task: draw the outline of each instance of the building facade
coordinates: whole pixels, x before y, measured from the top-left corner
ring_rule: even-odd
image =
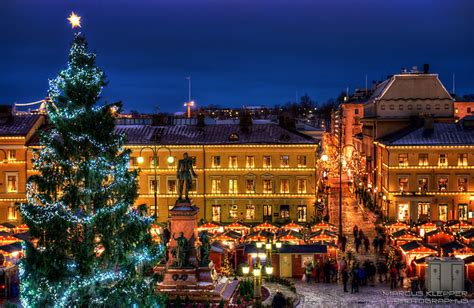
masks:
[[[241,220],[249,223],[294,221],[299,222],[307,222],[314,214],[317,141],[308,136],[286,130],[275,124],[252,125],[245,133],[238,125],[209,125],[202,127],[191,125],[161,126],[141,125],[118,125],[117,131],[128,135],[128,147],[132,150],[131,167],[141,169],[139,177],[140,194],[136,204],[146,204],[153,215],[155,210],[154,194],[155,172],[156,171],[157,199],[156,205],[158,220],[162,222],[167,221],[169,210],[173,207],[177,197],[176,165],[186,152],[194,162],[194,170],[198,176],[193,181],[190,195],[193,201],[200,209],[199,217],[206,220],[226,223]],[[158,157],[156,169],[154,163],[153,149],[157,151]],[[170,154],[174,159],[172,165],[167,161]]]
[[[408,222],[417,222],[431,220],[438,220],[443,221],[454,220],[473,221],[474,205],[474,139],[473,120],[456,123],[429,123],[402,131],[395,135],[381,139],[375,143],[378,157],[377,166],[380,170],[377,181],[381,186],[378,202],[384,216],[390,220],[398,220]]]
[[[474,115],[474,102],[465,102],[455,101],[454,104],[454,115],[457,120],[461,119],[467,116],[471,116]]]

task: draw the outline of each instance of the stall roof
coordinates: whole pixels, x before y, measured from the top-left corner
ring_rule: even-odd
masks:
[[[13,243],[11,244],[0,246],[0,250],[10,253],[11,253],[23,250],[22,249],[22,247],[21,243]]]
[[[328,246],[319,244],[305,245],[289,245],[285,244],[279,249],[273,249],[273,253],[283,253],[306,254],[317,253],[322,254],[327,253],[327,247]],[[248,254],[249,253],[256,253],[260,250],[256,248],[255,245],[245,245],[244,251]],[[260,251],[262,250],[261,248]]]
[[[454,241],[446,243],[442,245],[441,244],[441,248],[445,251],[449,253],[453,252],[453,251],[467,247],[466,245],[458,241]]]
[[[465,238],[469,239],[474,237],[474,229],[470,229],[468,230],[467,230],[463,232],[459,233],[459,235]]]
[[[410,251],[423,247],[436,251],[436,248],[428,244],[423,244],[422,242],[418,241],[413,241],[409,242],[400,246],[400,247],[402,250],[407,252]]]
[[[390,236],[393,238],[398,238],[403,236],[408,235],[418,238],[422,238],[415,233],[409,230],[405,229],[401,229],[401,230],[396,231],[391,234]]]

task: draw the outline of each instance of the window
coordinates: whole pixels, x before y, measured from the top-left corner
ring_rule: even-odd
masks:
[[[155,158],[154,156],[150,156],[152,157],[149,157],[149,164],[150,168],[155,168]],[[156,157],[156,166],[157,168],[159,165],[159,159],[160,158]]]
[[[418,178],[418,191],[420,192],[424,192],[428,191],[428,177],[424,176]]]
[[[448,205],[446,204],[439,204],[438,209],[438,220],[445,221],[447,221],[448,211]]]
[[[235,204],[231,204],[229,208],[229,214],[230,218],[237,218],[238,212],[238,206]]]
[[[394,105],[391,105],[389,106],[390,110],[394,110]]]
[[[149,215],[154,217],[155,215],[155,209],[154,205],[149,205],[148,208]],[[159,208],[157,204],[156,212],[156,216],[159,217]],[[173,207],[172,205],[171,209]]]
[[[307,180],[305,179],[298,179],[297,182],[297,193],[302,194],[306,193],[307,191]]]
[[[138,166],[138,162],[137,157],[130,157],[130,166],[134,167]]]
[[[289,179],[281,179],[280,182],[280,192],[283,193],[289,193],[290,188],[289,187]]]
[[[191,184],[191,186],[189,192],[191,192],[196,193],[197,191],[197,179],[195,178],[193,178]]]
[[[409,204],[407,203],[399,203],[398,206],[398,220],[401,221],[408,221],[409,217]]]
[[[412,110],[413,109],[413,105],[408,105],[407,108],[408,110]]]
[[[221,157],[219,156],[212,156],[212,167],[215,168],[219,168],[221,165]]]
[[[444,107],[445,110],[448,110],[449,108],[449,104],[445,104]],[[456,109],[456,113],[458,113],[457,108]]]
[[[426,110],[430,110],[431,109],[431,105],[426,105]]]
[[[306,156],[304,155],[298,155],[297,158],[297,163],[298,167],[306,167],[307,163],[306,162]]]
[[[229,179],[229,188],[228,192],[230,193],[234,193],[234,194],[238,192],[237,181],[237,179]]]
[[[271,179],[264,179],[263,182],[263,193],[273,193],[273,180]]]
[[[306,222],[307,218],[307,209],[306,205],[299,205],[297,208],[297,221],[300,222]]]
[[[357,107],[354,111],[354,114],[357,115],[359,114],[359,110]]]
[[[419,156],[419,166],[428,166],[428,153],[420,153]]]
[[[17,193],[18,191],[18,173],[7,173],[9,172],[5,173],[6,177],[6,181],[7,185],[6,190],[7,193]]]
[[[422,108],[420,104],[417,105],[417,110],[421,110]]]
[[[268,168],[269,168],[273,165],[272,164],[271,156],[264,156],[263,159],[263,167]]]
[[[438,163],[439,166],[447,166],[448,164],[447,158],[447,154],[439,154],[439,158]]]
[[[253,204],[247,204],[246,209],[246,219],[249,220],[254,220],[255,218],[255,205]]]
[[[219,222],[221,221],[221,205],[212,205],[212,221]]]
[[[195,167],[196,167],[196,156],[191,156],[189,157],[192,162],[192,166]]]
[[[264,204],[263,207],[263,214],[264,218],[270,218],[271,220],[272,214],[272,205],[268,204]]]
[[[418,221],[426,221],[430,220],[430,206],[431,206],[429,202],[418,202]]]
[[[255,193],[255,179],[246,179],[246,193]]]
[[[440,176],[438,179],[438,191],[447,191],[448,189],[448,176]]]
[[[458,181],[457,188],[458,186],[458,191],[463,192],[467,191],[468,187],[468,177],[466,176],[460,176],[458,177]]]
[[[290,218],[289,205],[281,205],[280,208],[280,218],[283,219],[288,219]]]
[[[468,164],[468,154],[466,153],[461,153],[459,154],[458,155],[458,166],[467,166]]]
[[[399,154],[399,166],[408,166],[408,154],[406,153],[403,153]]]
[[[221,193],[221,179],[211,179],[211,189],[212,193]]]
[[[170,194],[175,194],[177,191],[176,183],[176,179],[168,179],[167,182],[167,193]]]
[[[467,107],[467,113],[471,113],[471,107]]]
[[[7,159],[11,161],[14,160],[16,160],[16,150],[7,150]]]
[[[289,156],[287,155],[283,155],[281,156],[280,157],[280,166],[283,167],[289,167]]]
[[[237,168],[237,156],[229,156],[229,168]]]
[[[403,105],[399,105],[399,110],[404,110],[404,106]]]
[[[468,218],[468,205],[466,204],[459,204],[458,207],[458,220],[467,220]]]
[[[14,220],[14,221],[18,220],[18,211],[17,206],[18,208],[18,203],[14,203],[8,207],[8,220]]]
[[[150,177],[148,178],[148,182],[149,192],[150,194],[155,193],[155,186],[156,188],[156,192],[159,193],[159,178],[156,179],[156,183],[154,177]]]
[[[397,179],[399,179],[399,188],[401,192],[405,192],[408,191],[409,186],[408,185],[409,181],[408,176],[401,176]]]
[[[255,157],[253,156],[247,156],[246,159],[246,167],[249,168],[254,168],[255,162]]]
[[[436,104],[435,107],[436,110],[440,110],[440,105],[438,104]]]
[[[382,104],[381,106],[381,110],[385,110],[385,105]]]

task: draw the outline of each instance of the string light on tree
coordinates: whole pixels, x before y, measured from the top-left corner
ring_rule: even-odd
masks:
[[[75,14],[75,12],[72,12],[70,16],[67,19],[71,25],[73,29],[77,27],[81,27],[81,17]]]

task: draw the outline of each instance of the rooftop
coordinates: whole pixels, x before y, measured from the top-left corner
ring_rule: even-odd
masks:
[[[0,121],[0,136],[26,136],[30,131],[34,125],[41,116],[37,114],[24,114],[20,115],[12,115],[4,121]]]

